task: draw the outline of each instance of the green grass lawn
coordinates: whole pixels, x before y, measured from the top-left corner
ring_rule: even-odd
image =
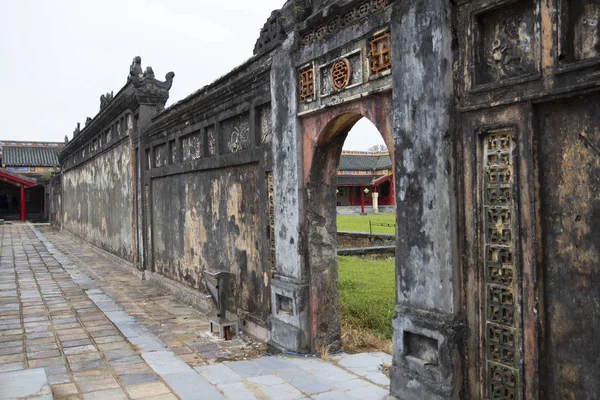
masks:
[[[395,297],[395,265],[394,258],[381,259],[339,256],[338,260],[339,264],[339,282],[341,319],[342,325],[347,324],[361,328],[367,329],[376,335],[388,340],[392,338],[392,318],[394,313]]]
[[[347,232],[369,232],[369,222],[370,220],[375,223],[380,223],[395,224],[396,220],[395,217],[396,217],[395,213],[387,213],[383,214],[353,215],[337,215],[337,230]],[[373,233],[382,234],[395,234],[395,228],[391,227],[387,227],[373,226]]]

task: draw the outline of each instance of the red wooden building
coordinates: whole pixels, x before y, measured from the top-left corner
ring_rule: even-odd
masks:
[[[45,184],[52,173],[60,168],[57,156],[64,143],[50,142],[32,142],[0,141],[0,201],[0,219],[11,220],[21,220],[40,221],[46,219],[46,202]]]
[[[392,164],[388,153],[376,152],[342,152],[338,169],[337,184],[337,206],[361,206],[363,203],[368,206],[372,206],[372,192],[378,193],[378,202],[379,206],[391,206],[395,205],[394,185]]]

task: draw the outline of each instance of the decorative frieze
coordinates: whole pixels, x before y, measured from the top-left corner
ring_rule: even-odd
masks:
[[[512,133],[510,129],[490,131],[484,139],[483,164],[483,191],[485,275],[485,346],[486,383],[487,398],[496,400],[519,399],[518,382],[518,363],[521,358],[517,343],[519,335],[518,298],[515,279],[516,271],[514,252],[513,188]]]
[[[379,10],[387,6],[390,2],[389,0],[367,0],[350,10],[342,14],[336,15],[327,20],[324,24],[302,36],[301,45],[307,45],[324,40],[346,27],[353,25]]]

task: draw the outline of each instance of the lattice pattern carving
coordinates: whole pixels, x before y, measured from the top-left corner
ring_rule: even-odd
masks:
[[[515,370],[503,367],[498,365],[490,364],[488,370],[488,398],[496,400],[516,400],[519,398],[517,388],[518,376]]]
[[[370,71],[371,75],[376,75],[391,69],[391,41],[389,32],[385,32],[374,37],[369,44],[370,50],[369,54],[370,64]]]
[[[387,6],[390,1],[386,0],[367,0],[344,14],[334,16],[328,20],[323,24],[314,30],[308,33],[302,37],[302,45],[306,45],[318,42],[323,40],[338,32],[342,29],[354,24],[381,9]]]
[[[350,64],[348,60],[344,58],[337,61],[332,65],[331,70],[331,74],[333,85],[334,90],[339,91],[344,89],[348,84],[350,80],[351,74],[351,68]]]
[[[486,307],[485,336],[485,346],[487,393],[486,398],[495,400],[506,399],[518,400],[518,361],[521,357],[517,352],[519,325],[517,314],[517,291],[515,287],[516,268],[514,254],[513,188],[512,135],[510,129],[490,131],[484,141],[484,172],[483,193],[485,253],[485,277],[486,281],[485,300]]]
[[[314,70],[312,64],[300,70],[299,75],[299,80],[300,100],[303,101],[310,100],[314,99],[314,92],[315,88],[314,81]]]

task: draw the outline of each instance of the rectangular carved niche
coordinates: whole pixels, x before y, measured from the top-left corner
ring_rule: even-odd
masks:
[[[483,11],[475,16],[474,27],[474,55],[473,72],[476,85],[491,84],[515,78],[522,78],[534,75],[538,72],[539,56],[538,45],[539,41],[536,28],[537,16],[535,3],[531,0],[527,0],[516,3],[511,3],[501,8]]]
[[[225,154],[230,153],[234,153],[248,149],[251,147],[250,134],[249,113],[245,113],[228,119],[221,123],[221,128],[223,143],[223,151]]]
[[[182,137],[180,141],[182,149],[182,162],[187,162],[197,160],[202,158],[202,140],[200,132],[195,132]]]
[[[404,345],[406,356],[412,357],[419,360],[424,363],[428,364],[437,365],[439,356],[438,353],[438,340],[420,334],[407,331],[404,331]]]
[[[320,88],[320,96],[323,97],[331,95],[352,87],[363,83],[363,73],[362,53],[359,49],[327,64],[323,65],[319,67]]]
[[[277,313],[283,313],[287,314],[292,315],[294,314],[293,299],[284,295],[280,294],[276,294],[276,299]]]
[[[170,164],[176,164],[177,162],[177,154],[176,141],[174,140],[170,140],[169,143],[169,160]]]
[[[483,208],[484,266],[485,288],[483,294],[483,299],[485,318],[483,322],[485,335],[484,355],[485,359],[486,390],[488,399],[519,399],[519,367],[522,356],[519,351],[518,341],[520,329],[518,313],[518,286],[515,259],[514,231],[515,227],[514,208],[513,200],[514,196],[513,141],[512,129],[501,129],[487,132],[483,138]]]
[[[567,63],[588,60],[600,56],[600,0],[562,0],[561,3],[560,23],[561,37],[559,61]]]

